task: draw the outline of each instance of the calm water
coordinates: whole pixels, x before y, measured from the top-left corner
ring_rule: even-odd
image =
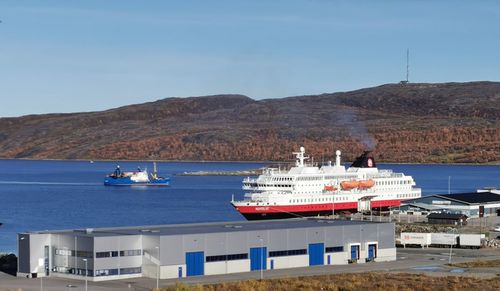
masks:
[[[162,188],[106,187],[102,185],[103,176],[115,169],[116,162],[46,161],[0,160],[0,222],[5,223],[0,228],[0,252],[16,252],[16,233],[35,230],[138,225],[214,221],[243,220],[243,217],[232,208],[229,203],[233,194],[237,198],[242,198],[241,181],[242,177],[204,176],[174,176],[185,171],[214,170],[241,170],[258,168],[265,165],[261,163],[158,163],[160,175],[173,175],[172,187]],[[387,168],[413,176],[425,194],[448,193],[448,177],[451,176],[451,192],[474,191],[478,188],[489,186],[500,187],[500,166],[426,165],[379,165],[380,168]],[[139,166],[152,166],[145,162],[119,162],[123,170],[132,170]]]

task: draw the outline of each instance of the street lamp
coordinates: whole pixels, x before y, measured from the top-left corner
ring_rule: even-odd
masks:
[[[87,278],[88,274],[88,260],[89,259],[85,258],[83,260],[85,263],[85,291],[88,291],[88,276]]]
[[[160,250],[159,246],[156,246],[155,249],[157,249],[158,259],[157,265],[157,269],[156,286],[157,291],[159,288],[159,283],[160,267]]]
[[[261,257],[260,264],[261,262],[260,267],[260,279],[262,282],[263,278],[263,273],[264,257],[264,253],[263,240],[264,239],[260,238],[261,246]]]

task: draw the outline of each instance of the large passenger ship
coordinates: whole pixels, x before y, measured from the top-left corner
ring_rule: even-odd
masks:
[[[367,150],[360,156],[347,168],[341,164],[341,152],[337,149],[335,164],[329,163],[320,167],[306,163],[305,148],[301,147],[299,152],[294,153],[296,157],[295,166],[286,171],[274,168],[269,168],[261,175],[256,178],[247,178],[243,180],[243,189],[247,191],[242,201],[231,201],[232,205],[248,220],[298,217],[307,216],[328,215],[338,213],[342,211],[368,211],[374,209],[378,210],[400,205],[401,201],[421,197],[421,189],[417,187],[413,178],[402,173],[395,173],[391,170],[378,169],[374,159]]]

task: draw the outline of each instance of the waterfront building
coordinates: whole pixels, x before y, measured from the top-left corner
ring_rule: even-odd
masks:
[[[142,277],[166,279],[195,276],[234,273],[299,267],[387,261],[396,260],[394,229],[394,223],[299,218],[295,219],[264,221],[245,221],[191,224],[124,227],[31,232],[18,234],[18,276],[38,277],[43,276],[55,276],[96,281]]]
[[[390,208],[393,213],[401,212],[402,214],[417,215],[427,215],[431,213],[441,213],[460,214],[472,218],[495,216],[500,216],[500,190],[496,190],[479,190],[476,192],[449,194],[439,194],[424,196],[420,198],[408,201],[400,206]]]

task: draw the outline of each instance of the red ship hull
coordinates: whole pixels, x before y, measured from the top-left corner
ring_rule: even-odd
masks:
[[[348,211],[357,212],[358,206],[358,202],[346,202],[342,203],[335,203],[333,207],[331,203],[296,205],[269,205],[247,206],[233,206],[248,220],[271,219],[277,219],[286,218],[328,215],[332,214],[332,210],[339,211]],[[380,201],[371,201],[371,209],[386,209],[393,206],[398,206],[401,204],[401,200],[384,200]]]

